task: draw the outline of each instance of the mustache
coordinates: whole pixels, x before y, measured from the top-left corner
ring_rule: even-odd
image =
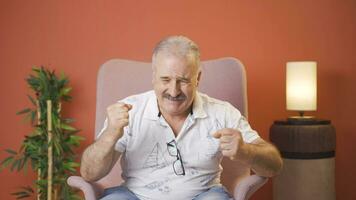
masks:
[[[186,99],[186,96],[182,93],[175,97],[172,96],[166,93],[164,95],[163,93],[163,98],[167,98],[168,100],[175,101],[181,101]]]

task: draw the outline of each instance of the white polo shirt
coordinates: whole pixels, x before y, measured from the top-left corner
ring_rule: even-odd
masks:
[[[149,91],[144,93],[128,97],[120,101],[134,106],[129,112],[129,125],[124,128],[124,135],[116,144],[115,149],[122,153],[121,163],[123,172],[122,175],[125,181],[124,185],[128,187],[131,191],[141,199],[147,199],[160,200],[164,199],[177,200],[183,200],[192,199],[197,195],[213,186],[220,185],[220,176],[222,169],[220,163],[222,159],[222,155],[219,149],[219,140],[212,137],[213,133],[222,128],[233,128],[239,130],[242,134],[244,142],[249,143],[260,137],[256,131],[252,130],[250,126],[246,120],[237,109],[227,102],[218,100],[198,92],[194,100],[192,112],[187,118],[177,138],[162,115],[159,115],[159,111],[157,103],[157,99],[154,91]],[[175,163],[178,159],[176,152],[172,152],[172,147],[166,143],[176,143],[180,154],[179,159],[183,161],[183,166],[185,171],[185,175],[179,175],[179,163]],[[108,122],[104,122],[104,127],[101,133],[105,130]]]

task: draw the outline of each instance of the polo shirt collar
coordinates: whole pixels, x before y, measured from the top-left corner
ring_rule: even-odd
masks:
[[[193,102],[193,117],[194,119],[199,118],[203,118],[207,117],[207,115],[204,109],[203,105],[203,101],[201,95],[201,93],[199,92],[197,92]]]
[[[159,120],[160,116],[160,112],[158,106],[156,94],[153,91],[153,95],[150,96],[148,100],[147,108],[144,113],[144,118],[145,118],[152,120]],[[193,102],[193,106],[192,115],[194,119],[207,117],[207,115],[204,109],[202,100],[201,93],[197,92]]]
[[[144,112],[144,118],[150,119],[153,120],[158,120],[159,118],[159,112],[160,114],[158,107],[157,99],[156,95],[154,91],[152,91],[152,95],[150,95],[147,103],[147,107]]]

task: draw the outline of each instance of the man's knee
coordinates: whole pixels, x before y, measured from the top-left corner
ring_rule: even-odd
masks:
[[[109,188],[105,190],[103,194],[101,199],[99,200],[119,200],[117,199],[124,200],[139,200],[132,192],[125,187],[123,186],[116,186],[118,187]]]
[[[196,200],[233,200],[233,198],[231,196],[223,186],[214,186],[207,191],[202,193],[193,199]]]

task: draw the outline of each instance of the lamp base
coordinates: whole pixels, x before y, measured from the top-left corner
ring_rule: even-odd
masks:
[[[275,124],[284,125],[324,125],[331,124],[331,122],[330,120],[318,119],[313,116],[291,116],[293,117],[288,117],[287,120],[283,121],[284,120],[279,120],[275,121]]]
[[[315,116],[306,116],[302,115],[304,116],[291,116],[286,119],[289,121],[309,121],[316,120]]]

